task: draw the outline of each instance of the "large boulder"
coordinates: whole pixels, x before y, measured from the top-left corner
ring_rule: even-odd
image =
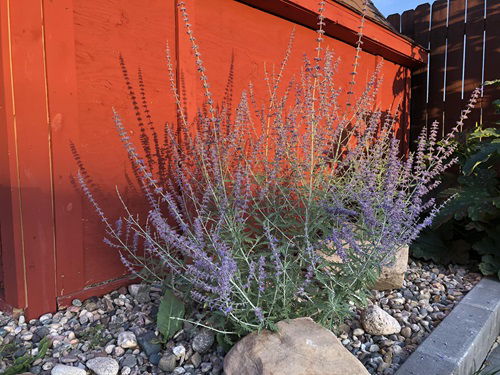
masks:
[[[384,290],[399,289],[403,287],[404,277],[407,270],[408,261],[409,255],[409,246],[405,244],[395,255],[395,257],[392,262],[388,265],[383,267],[379,276],[373,288],[373,289],[378,290]]]
[[[401,330],[401,326],[397,320],[381,308],[378,306],[374,305],[369,307],[361,313],[361,323],[363,327],[366,332],[372,335],[385,335],[398,334]]]
[[[225,357],[224,364],[224,374],[229,375],[345,375],[368,375],[369,373],[361,363],[346,349],[332,332],[315,323],[309,318],[299,318],[288,321],[282,321],[277,324],[278,332],[263,331],[259,334],[255,332],[248,335],[238,342]]]

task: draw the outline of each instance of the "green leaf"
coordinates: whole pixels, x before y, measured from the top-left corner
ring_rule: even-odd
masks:
[[[488,128],[484,129],[480,128],[477,128],[476,130],[468,135],[468,140],[473,139],[487,138],[490,137],[500,138],[500,129],[492,128]]]
[[[468,215],[473,221],[480,221],[485,213],[490,211],[494,207],[491,203],[491,197],[484,187],[476,186],[478,187],[467,187],[460,191],[455,192],[456,196],[442,208],[437,215],[434,221],[433,227],[436,228],[452,219],[460,220]]]
[[[157,330],[168,340],[178,331],[182,328],[182,322],[180,319],[184,319],[185,309],[184,303],[173,294],[171,290],[166,290],[160,304],[157,319]]]
[[[469,157],[465,163],[463,167],[463,171],[465,175],[470,175],[477,167],[483,163],[487,162],[494,154],[500,154],[500,142],[495,142],[499,140],[495,140],[490,143],[482,144],[479,151]]]
[[[482,262],[479,264],[479,268],[483,274],[487,276],[490,275],[497,275],[500,269],[500,259],[492,255],[486,255],[481,258]]]
[[[500,244],[495,243],[494,239],[490,237],[483,237],[481,240],[473,244],[473,249],[475,250],[481,255],[495,254],[495,253],[499,248]]]

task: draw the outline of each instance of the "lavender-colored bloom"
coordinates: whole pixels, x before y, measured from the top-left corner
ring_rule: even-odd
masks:
[[[264,321],[264,315],[261,308],[260,307],[256,307],[254,310],[255,315],[260,323]]]
[[[278,248],[278,240],[272,234],[268,225],[266,225],[265,228],[265,233],[266,237],[269,242],[269,245],[271,249],[272,257],[275,268],[275,277],[278,278],[283,274],[283,266],[281,258],[280,250]]]
[[[172,286],[191,287],[184,297],[222,315],[246,332],[266,325],[272,318],[309,309],[324,321],[334,321],[338,305],[345,304],[357,291],[369,268],[382,266],[401,245],[412,242],[422,229],[430,225],[439,208],[430,196],[439,184],[437,176],[454,163],[455,138],[480,95],[476,90],[450,135],[438,142],[439,127],[436,122],[422,132],[415,152],[403,159],[394,131],[398,116],[382,113],[378,106],[378,93],[381,86],[382,64],[378,65],[359,96],[357,78],[360,62],[366,3],[358,35],[350,82],[345,89],[337,86],[338,57],[323,44],[326,2],[321,0],[314,57],[305,56],[302,69],[288,82],[283,83],[293,41],[293,34],[279,70],[266,71],[267,97],[257,96],[251,83],[233,110],[232,76],[220,106],[212,94],[200,47],[197,43],[185,3],[181,1],[178,8],[190,42],[205,101],[196,111],[187,111],[183,96],[184,88],[176,86],[180,72],[176,72],[167,46],[167,64],[170,86],[177,108],[177,126],[165,125],[162,141],[154,128],[144,95],[144,81],[139,74],[142,105],[138,105],[128,74],[124,72],[140,128],[138,148],[134,144],[136,137],[127,130],[118,113],[113,112],[116,129],[130,160],[138,191],[142,193],[151,210],[146,217],[129,214],[113,223],[107,217],[91,191],[91,182],[80,164],[78,178],[82,190],[106,227],[104,243],[120,252],[120,259],[130,272],[147,271],[161,279],[167,272]],[[320,255],[331,251],[342,259],[336,264],[327,264]]]
[[[263,293],[265,291],[266,281],[267,275],[265,269],[265,265],[266,261],[264,256],[260,256],[258,262],[258,274],[257,279],[258,289],[259,293]]]

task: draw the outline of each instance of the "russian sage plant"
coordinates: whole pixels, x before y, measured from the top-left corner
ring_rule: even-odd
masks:
[[[155,129],[147,105],[142,78],[139,74],[139,94],[135,92],[123,60],[122,66],[141,131],[139,148],[133,143],[119,114],[113,112],[116,128],[130,159],[133,171],[149,205],[148,217],[141,217],[124,206],[124,215],[114,223],[105,214],[92,193],[85,169],[78,174],[81,187],[103,221],[107,232],[105,243],[118,250],[125,267],[145,279],[163,282],[180,297],[207,310],[224,329],[240,334],[264,328],[273,329],[276,321],[307,315],[329,328],[339,322],[357,305],[363,304],[381,267],[392,260],[396,252],[414,239],[423,228],[429,225],[438,208],[428,194],[439,184],[438,175],[453,163],[454,138],[460,124],[438,145],[438,123],[421,132],[416,153],[401,156],[399,140],[393,135],[397,116],[384,115],[376,106],[375,99],[381,84],[381,64],[376,68],[360,96],[354,94],[362,41],[363,16],[354,58],[351,82],[344,89],[335,83],[340,60],[333,51],[323,48],[325,1],[320,3],[315,56],[310,59],[306,57],[294,80],[284,83],[283,76],[293,45],[293,34],[278,72],[265,77],[268,87],[266,97],[254,93],[252,85],[242,92],[234,111],[226,99],[217,105],[209,88],[208,76],[183,1],[179,5],[191,43],[206,102],[192,118],[188,118],[176,82],[176,74],[167,46],[167,63],[173,97],[177,104],[177,128],[167,125],[161,137]],[[460,122],[466,117],[478,95],[476,91]]]

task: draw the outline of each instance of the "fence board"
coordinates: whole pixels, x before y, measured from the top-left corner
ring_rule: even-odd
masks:
[[[427,115],[426,107],[427,101],[427,65],[413,71],[412,78],[411,112],[410,142],[412,143],[416,140],[422,129],[426,125]],[[423,4],[415,9],[414,18],[414,40],[420,45],[427,48],[429,44],[430,11],[431,9],[429,4]]]
[[[403,13],[401,17],[401,33],[410,37],[410,38],[414,38],[414,15],[415,11],[413,10],[408,10]]]
[[[388,15],[387,19],[392,26],[398,31],[401,31],[401,15],[399,14],[393,14],[389,16]]]
[[[486,81],[500,79],[500,71],[499,67],[500,59],[500,49],[499,45],[500,35],[500,1],[489,0],[487,5],[486,18],[485,62],[484,73]],[[495,123],[500,121],[500,113],[496,113],[490,103],[494,100],[500,99],[500,89],[489,86],[485,88],[485,97],[487,100],[483,107],[483,122],[490,126]]]
[[[483,51],[484,17],[484,0],[468,0],[467,18],[466,27],[466,53],[465,64],[464,87],[464,98],[467,102],[472,92],[472,91],[482,83],[483,59]],[[468,121],[470,126],[480,121],[480,110],[476,109],[470,114]]]
[[[448,132],[456,123],[460,115],[461,109],[463,108],[462,91],[463,56],[464,50],[465,18],[465,0],[450,0],[449,7],[448,36],[447,61],[446,90],[445,107],[446,123],[444,124],[445,132]]]
[[[428,108],[429,123],[436,121],[443,122],[443,102],[444,80],[445,64],[446,40],[447,0],[438,0],[432,4],[432,25],[430,33],[430,46],[431,50],[430,54],[429,79],[429,92],[433,94],[429,98]]]
[[[500,0],[437,0],[432,5],[432,13],[429,9],[429,4],[424,4],[416,8],[414,12],[406,11],[399,17],[395,14],[389,17],[393,25],[399,22],[402,33],[413,38],[419,44],[430,49],[429,67],[412,71],[412,126],[410,130],[412,141],[424,125],[436,120],[443,122],[443,134],[454,126],[460,115],[461,110],[465,108],[474,89],[482,85],[483,81],[498,79],[500,75],[499,63],[500,55]],[[500,97],[498,88],[485,86],[483,98],[465,123],[466,128],[473,128],[476,122],[491,124],[500,120],[500,113],[495,113],[490,103]],[[431,31],[427,31],[429,24],[429,13],[431,13]],[[413,17],[413,28],[406,22]],[[422,97],[428,97],[427,103]]]

